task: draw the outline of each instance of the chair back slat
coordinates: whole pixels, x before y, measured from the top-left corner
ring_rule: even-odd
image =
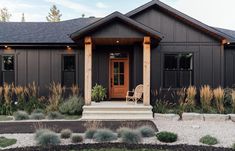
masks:
[[[143,85],[141,84],[139,85],[135,88],[134,94],[135,98],[141,99],[140,98],[142,97],[143,91]]]

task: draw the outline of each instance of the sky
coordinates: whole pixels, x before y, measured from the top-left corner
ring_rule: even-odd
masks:
[[[7,7],[12,15],[9,21],[21,21],[22,13],[24,13],[26,21],[46,21],[46,17],[48,14],[50,7],[54,4],[59,8],[62,14],[62,20],[74,19],[82,16],[82,14],[85,14],[85,17],[95,16],[96,17],[103,17],[115,11],[118,11],[124,14],[150,1],[151,0],[0,0],[0,8]],[[235,30],[235,10],[234,8],[235,4],[235,0],[161,0],[161,1],[182,12],[198,20],[211,26],[217,27],[221,27],[229,29]]]

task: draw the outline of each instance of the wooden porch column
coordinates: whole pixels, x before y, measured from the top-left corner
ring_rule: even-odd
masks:
[[[151,105],[150,104],[150,65],[151,61],[150,63],[151,55],[151,46],[150,48],[151,41],[150,37],[144,37],[143,48],[143,102],[145,106]]]
[[[84,93],[85,99],[85,105],[91,105],[91,98],[92,82],[92,42],[91,37],[85,37],[85,80],[84,78],[85,82],[84,91],[85,95]]]

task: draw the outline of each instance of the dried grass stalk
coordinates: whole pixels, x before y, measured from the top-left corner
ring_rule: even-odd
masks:
[[[205,85],[201,87],[200,92],[200,99],[202,108],[204,112],[209,112],[211,109],[211,101],[213,97],[213,93],[209,85]]]
[[[216,102],[216,106],[219,113],[224,113],[224,109],[225,111],[224,106],[224,89],[223,89],[220,87],[217,88],[213,90],[214,96]]]
[[[233,113],[235,113],[235,90],[232,90],[231,96],[232,98],[232,105]]]
[[[78,85],[72,85],[71,89],[70,87],[72,94],[72,96],[78,96],[79,92],[79,88]]]

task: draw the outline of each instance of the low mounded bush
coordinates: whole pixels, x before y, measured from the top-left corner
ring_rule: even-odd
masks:
[[[96,130],[94,129],[88,129],[85,133],[85,138],[89,139],[93,139],[93,137],[96,132]]]
[[[71,97],[64,102],[59,106],[59,110],[62,114],[75,115],[81,115],[82,113],[83,108],[82,110],[82,108],[84,104],[84,101],[82,97],[77,97],[73,96],[75,97]]]
[[[159,141],[163,142],[170,143],[177,141],[178,136],[177,135],[177,134],[170,132],[162,131],[164,132],[161,132],[156,135]]]
[[[56,112],[49,112],[47,118],[51,120],[58,119],[63,119],[64,117],[61,113],[54,111]]]
[[[66,139],[70,138],[72,134],[72,131],[69,129],[63,129],[61,132],[61,138]]]
[[[45,119],[45,115],[42,113],[33,113],[30,115],[30,119],[39,120]]]
[[[47,133],[51,131],[48,129],[38,129],[37,131],[36,129],[35,135],[35,139],[36,139],[44,133]]]
[[[232,146],[232,149],[235,150],[235,142]]]
[[[23,111],[18,111],[14,113],[14,116],[15,120],[25,120],[29,119],[29,116],[27,112]]]
[[[123,128],[119,128],[117,131],[118,137],[121,137],[123,133],[127,131],[131,131],[131,129],[130,128],[122,127]]]
[[[148,126],[143,126],[138,129],[142,136],[143,137],[151,137],[155,136],[155,132],[154,129]]]
[[[216,138],[209,135],[205,135],[207,136],[202,137],[199,141],[204,144],[210,145],[214,145],[218,143],[218,140]]]
[[[142,140],[142,136],[140,132],[135,130],[124,130],[121,134],[121,138],[122,142],[130,144],[137,144],[141,142]]]
[[[50,131],[46,133],[43,133],[38,137],[36,139],[37,144],[42,146],[53,145],[58,145],[60,143],[60,139],[59,136],[54,132]]]
[[[44,110],[42,109],[36,109],[34,110],[33,110],[32,114],[35,113],[44,113]]]
[[[71,137],[72,141],[72,143],[76,143],[83,142],[83,137],[80,135],[72,135],[72,139]]]
[[[97,142],[108,142],[116,140],[117,138],[116,134],[114,134],[111,130],[105,129],[99,129],[101,130],[96,130],[98,131],[94,134],[93,139]]]

